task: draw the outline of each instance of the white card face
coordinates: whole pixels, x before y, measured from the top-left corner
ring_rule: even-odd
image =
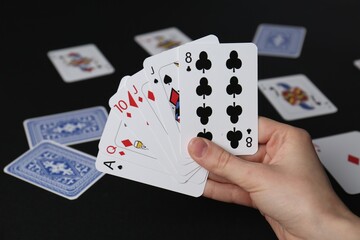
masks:
[[[138,182],[165,189],[196,197],[201,196],[204,190],[206,182],[206,177],[203,178],[201,183],[194,183],[190,181],[183,183],[178,182],[171,174],[167,174],[137,165],[125,160],[121,161],[118,159],[111,156],[105,154],[99,151],[97,156],[96,167],[99,171],[107,173],[116,176],[132,180]],[[110,167],[106,167],[107,164]]]
[[[356,194],[360,193],[360,131],[352,131],[348,132],[330,136],[314,139],[313,142],[317,151],[319,158],[324,166],[348,194]]]
[[[159,53],[179,46],[183,44],[191,41],[191,39],[176,27],[172,27],[159,30],[138,35],[135,36],[135,41],[147,51],[150,55],[154,55]]]
[[[178,47],[147,58],[144,61],[144,69],[149,80],[150,87],[157,97],[156,106],[164,126],[167,130],[173,144],[180,150],[179,145],[180,147],[180,108],[179,101],[180,97],[178,71]],[[186,44],[207,43],[219,43],[218,38],[214,35],[209,35]],[[188,164],[194,162],[190,157],[180,158],[181,164]]]
[[[119,159],[119,161],[126,160],[135,164],[158,171],[167,173],[167,170],[161,163],[157,158],[159,158],[151,150],[147,145],[147,143],[140,137],[136,135],[125,125],[123,120],[111,110],[107,121],[101,138],[99,144],[99,150],[105,154]],[[106,165],[102,167],[110,167]]]
[[[92,44],[83,45],[67,48],[49,51],[47,55],[64,81],[69,83],[101,76],[113,73],[114,72],[114,68],[99,50],[96,45]]]
[[[270,102],[282,117],[286,120],[293,120],[311,117],[333,113],[337,112],[337,108],[304,74],[293,75],[259,80],[258,87],[260,90]]]
[[[184,165],[180,165],[178,159],[180,154],[176,154],[169,138],[156,113],[148,102],[155,101],[157,100],[156,96],[150,91],[143,90],[148,84],[144,71],[142,70],[126,79],[125,87],[119,89],[117,93],[110,99],[110,106],[112,106],[112,110],[122,118],[124,122],[137,136],[141,136],[142,139],[158,158],[157,158],[166,169],[169,172],[173,173],[180,182],[186,181],[199,169],[199,165],[194,161],[190,164]]]
[[[360,71],[360,59],[359,59],[357,60],[356,60],[353,62],[355,67],[357,67]]]
[[[244,155],[253,154],[257,151],[258,143],[257,70],[257,49],[255,44],[250,43],[204,44],[200,43],[198,44],[187,44],[179,47],[179,69],[180,89],[181,95],[180,102],[180,106],[187,106],[181,108],[181,148],[182,154],[188,156],[187,147],[190,140],[196,136],[204,137],[213,141],[231,153],[237,155]]]

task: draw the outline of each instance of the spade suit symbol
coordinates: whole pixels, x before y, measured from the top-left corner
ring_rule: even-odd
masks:
[[[235,71],[235,69],[240,69],[242,65],[242,61],[238,58],[238,53],[234,50],[230,52],[229,57],[230,57],[226,62],[226,66],[228,69],[232,69],[234,73]]]
[[[199,60],[197,60],[195,65],[198,70],[202,70],[202,73],[205,73],[205,70],[209,70],[211,68],[212,64],[210,60],[209,61],[208,56],[206,52],[205,51],[201,51],[203,52],[200,52],[199,56]]]
[[[232,131],[231,129],[227,134],[227,138],[230,142],[230,146],[234,149],[235,149],[239,146],[239,142],[242,138],[242,132],[240,130],[236,130],[235,126]]]
[[[163,80],[164,84],[166,84],[170,85],[172,83],[172,79],[169,75],[165,75]]]

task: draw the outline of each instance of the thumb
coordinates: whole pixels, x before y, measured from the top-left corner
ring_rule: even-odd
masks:
[[[188,151],[192,159],[210,172],[218,176],[222,177],[235,184],[241,187],[246,191],[251,192],[261,187],[262,177],[265,169],[263,164],[244,160],[231,154],[216,144],[204,138],[196,137],[188,143]]]

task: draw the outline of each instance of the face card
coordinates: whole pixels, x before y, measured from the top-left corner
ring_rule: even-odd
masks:
[[[147,58],[146,57],[143,64],[146,75],[149,80],[150,87],[158,99],[156,106],[162,122],[167,131],[172,143],[180,150],[179,145],[180,147],[180,95],[178,71],[179,71],[178,56],[178,48],[175,48]],[[207,43],[219,43],[218,38],[214,35],[209,35],[186,44]],[[183,157],[179,160],[181,164],[188,164],[194,162],[190,157]]]
[[[176,27],[167,28],[151,32],[138,35],[135,36],[135,41],[147,51],[150,55],[154,55],[159,53],[179,46],[183,44],[191,41],[192,40]]]
[[[108,116],[106,109],[102,106],[97,106],[88,108],[44,116],[26,119],[23,123],[30,148],[34,146],[43,140],[51,140],[62,144],[69,145],[100,139],[104,127]]]
[[[193,172],[200,166],[195,163],[180,167],[176,160],[178,157],[174,151],[169,138],[157,115],[148,103],[148,101],[156,101],[156,97],[148,90],[145,95],[142,95],[143,88],[146,84],[147,80],[143,71],[143,69],[127,79],[125,87],[120,89],[114,97],[112,97],[110,104],[117,114],[121,115],[122,118],[127,126],[138,136],[142,136],[143,140],[147,142],[149,147],[162,162],[166,169],[178,177],[179,182],[188,180],[191,175],[188,175]]]
[[[258,86],[260,90],[275,108],[284,119],[289,121],[299,119],[333,113],[337,111],[336,107],[304,74],[297,74],[293,75],[266,79],[258,81]]]
[[[138,136],[134,134],[119,116],[114,113],[114,110],[111,110],[108,118],[101,138],[99,142],[99,150],[105,154],[119,159],[120,161],[125,160],[144,167],[153,169],[157,171],[167,172],[167,169],[163,166],[161,164],[156,155],[151,150],[141,136]],[[109,167],[105,162],[105,167]]]
[[[305,38],[306,30],[304,27],[297,26],[293,26],[270,24],[260,24],[258,27],[255,35],[253,41],[257,46],[259,55],[272,56],[283,57],[296,58],[300,56],[303,44]]]
[[[180,99],[180,106],[186,106],[181,109],[181,144],[182,154],[188,156],[187,147],[189,140],[196,136],[203,137],[213,141],[231,153],[237,155],[242,155],[253,154],[257,151],[258,135],[257,88],[257,51],[256,46],[252,43],[206,44],[198,43],[200,44],[184,45],[179,48],[179,73],[181,98]]]
[[[315,139],[313,141],[316,150],[320,160],[325,167],[341,186],[348,194],[356,194],[360,193],[360,150],[359,146],[360,140],[360,131],[353,131],[334,135]]]
[[[357,60],[356,60],[353,62],[355,67],[359,69],[360,71],[360,59],[359,59]]]
[[[52,141],[45,140],[43,141],[20,156],[4,168],[4,172],[34,185],[56,194],[71,200],[76,199],[98,180],[104,175],[95,168],[95,158],[91,156],[71,148],[64,146]]]
[[[191,182],[191,184],[202,184],[206,179],[208,173],[204,168],[198,169],[181,178],[168,171],[161,163],[147,146],[146,142],[142,140],[142,136],[136,136],[123,122],[118,116],[114,114],[114,110],[112,110],[109,115],[104,131],[99,143],[99,156],[103,156],[101,158],[97,157],[97,169],[102,172],[113,174],[117,171],[117,165],[126,162],[132,165],[136,165],[140,167],[151,169],[153,171],[157,171],[170,176],[178,182],[180,183]],[[112,161],[107,160],[112,158]]]
[[[100,51],[95,44],[88,44],[84,45],[49,51],[47,55],[62,78],[65,82],[69,83],[78,81],[97,77],[110,74],[114,72],[114,68],[110,63]]]

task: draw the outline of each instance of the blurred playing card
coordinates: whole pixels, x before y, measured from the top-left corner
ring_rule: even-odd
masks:
[[[153,55],[172,48],[179,46],[183,44],[191,41],[192,40],[176,27],[172,27],[159,30],[138,35],[134,38],[137,43],[141,46],[151,55]]]
[[[360,71],[360,59],[359,59],[357,60],[356,60],[353,62],[356,68],[357,67]]]
[[[306,32],[306,30],[304,27],[296,26],[278,25],[272,24],[260,24],[257,29],[253,42],[258,46],[258,55],[274,56],[283,57],[296,58],[300,56]]]
[[[23,123],[25,129],[28,142],[30,147],[32,147],[44,140],[52,140],[62,144],[68,145],[91,141],[93,140],[100,139],[103,130],[107,119],[108,114],[104,106],[96,106],[82,109],[59,113],[27,119]]]
[[[48,56],[55,67],[61,76],[64,81],[69,83],[73,82],[97,77],[113,73],[114,69],[105,57],[100,51],[95,44],[87,44],[85,45],[79,46],[49,51]]]
[[[317,151],[319,158],[325,167],[347,193],[352,194],[356,194],[360,193],[360,131],[353,131],[320,138],[314,139],[313,142]]]
[[[260,90],[270,102],[282,117],[286,120],[293,120],[316,116],[333,113],[337,112],[337,108],[304,74],[295,74],[293,75],[264,79],[263,79],[258,82],[258,86]]]

